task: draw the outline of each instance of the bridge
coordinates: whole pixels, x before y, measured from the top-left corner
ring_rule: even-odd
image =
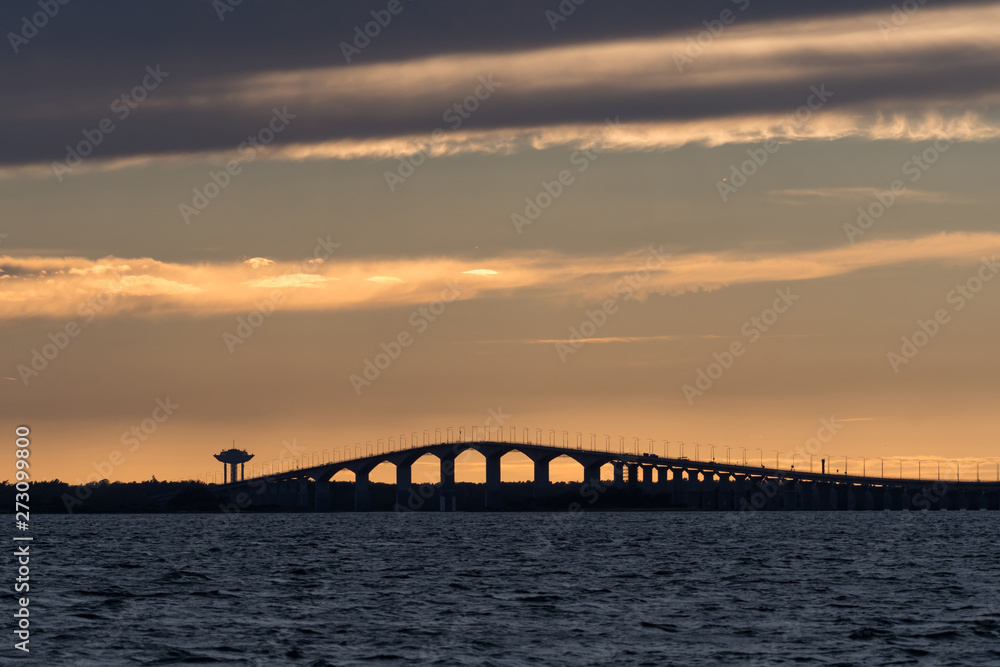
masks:
[[[353,510],[372,510],[372,483],[368,477],[377,466],[388,462],[396,468],[395,509],[414,509],[436,495],[440,511],[474,508],[457,507],[456,457],[469,450],[478,451],[486,462],[485,496],[481,508],[498,511],[504,507],[500,460],[506,455],[517,451],[532,461],[534,468],[531,499],[540,505],[552,496],[549,463],[564,455],[583,466],[583,480],[577,501],[581,507],[594,506],[603,494],[655,498],[660,507],[682,510],[1000,510],[1000,470],[997,481],[932,480],[897,477],[837,474],[734,463],[634,453],[603,451],[596,448],[571,447],[529,443],[526,436],[521,443],[493,440],[438,442],[354,455],[335,460],[214,486],[237,499],[237,505],[282,506],[331,511],[331,479],[344,469],[354,474]],[[427,454],[439,459],[440,477],[436,485],[413,485],[412,465]],[[612,466],[612,479],[602,481],[601,468]],[[426,496],[427,486],[434,490]]]

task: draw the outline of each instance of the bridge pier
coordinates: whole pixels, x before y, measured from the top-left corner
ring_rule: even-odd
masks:
[[[457,499],[457,489],[455,481],[455,454],[449,454],[440,456],[440,481],[439,506],[440,511],[456,511]]]
[[[355,471],[354,503],[356,511],[371,511],[371,487],[369,477],[371,469],[366,467]]]
[[[532,502],[539,503],[543,502],[551,496],[550,464],[554,457],[550,455],[536,455],[529,456],[533,462],[534,472],[532,486]]]
[[[672,488],[671,485],[671,481],[669,478],[669,468],[662,466],[657,466],[657,479],[656,483],[657,489],[657,493],[664,496],[666,498],[670,498]]]
[[[688,509],[702,509],[702,484],[698,477],[700,472],[696,470],[686,470],[688,478],[685,484],[685,496]]]
[[[396,511],[404,511],[407,509],[416,509],[408,505],[410,499],[412,488],[412,465],[410,462],[396,461]]]
[[[729,473],[723,473],[720,477],[718,484],[717,503],[717,509],[722,510],[733,510],[736,506],[735,501],[734,486]]]
[[[636,491],[638,487],[638,473],[639,467],[637,463],[631,463],[626,463],[628,472],[628,477],[627,484],[628,490],[631,494]]]
[[[602,461],[594,461],[584,465],[584,483],[589,485],[590,488],[598,490],[602,489],[600,475],[601,473]]]
[[[648,495],[652,495],[655,490],[654,484],[652,476],[654,466],[651,464],[641,464],[642,474],[642,478],[641,485],[643,494]]]
[[[331,487],[331,482],[323,480],[316,480],[314,483],[314,504],[313,509],[318,512],[328,512],[332,510]]]
[[[501,460],[503,452],[492,452],[486,456],[486,490],[485,505],[486,509],[492,509],[497,510],[502,509],[503,505],[501,479]]]
[[[616,489],[621,490],[625,490],[624,471],[625,462],[619,461],[614,461],[612,464],[614,472],[613,480],[613,484]]]

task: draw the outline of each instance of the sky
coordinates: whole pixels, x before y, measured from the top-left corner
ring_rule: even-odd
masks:
[[[0,416],[10,439],[19,424],[31,428],[33,476],[66,481],[204,478],[222,473],[212,455],[235,444],[265,466],[321,457],[486,428],[523,437],[689,456],[819,466],[819,459],[911,469],[918,461],[960,461],[962,472],[995,470],[1000,328],[996,163],[1000,130],[1000,3],[690,1],[434,2],[109,1],[40,3],[17,0],[0,7],[0,326]],[[531,479],[528,459],[514,453],[504,459],[504,480]],[[458,480],[482,480],[483,459],[473,452],[459,460]],[[580,465],[561,457],[553,465],[552,479],[582,479]],[[436,480],[434,460],[425,457],[415,468],[414,482]],[[392,480],[388,463],[372,478]]]

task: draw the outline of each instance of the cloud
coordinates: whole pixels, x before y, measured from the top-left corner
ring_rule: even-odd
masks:
[[[887,39],[877,26],[892,15],[887,10],[821,19],[803,18],[763,22],[738,21],[702,48],[702,52],[679,72],[675,59],[689,50],[691,34],[677,33],[496,52],[452,53],[348,67],[306,66],[263,72],[226,72],[203,78],[170,79],[84,163],[90,167],[102,160],[117,167],[141,165],[149,155],[235,152],[236,146],[266,123],[275,105],[297,115],[270,151],[287,159],[381,157],[402,154],[424,145],[433,156],[479,151],[492,153],[585,142],[606,118],[617,116],[640,131],[615,145],[618,150],[668,149],[696,140],[712,145],[772,136],[788,139],[855,137],[912,140],[945,131],[965,140],[991,139],[1000,133],[1000,44],[994,27],[1000,22],[1000,2],[949,7],[923,7]],[[74,89],[74,104],[53,105],[49,92],[24,95],[0,112],[0,136],[7,164],[44,166],[65,156],[65,145],[76,141],[107,112],[106,93],[87,102],[86,93]],[[790,127],[784,116],[806,102],[811,86],[823,84],[834,93],[828,107],[802,127]],[[455,104],[472,99],[477,108],[463,118],[446,114]],[[445,129],[444,139],[431,141],[434,128]],[[477,91],[488,99],[471,98]]]
[[[336,279],[337,278],[319,276],[311,274],[295,273],[246,281],[242,284],[250,287],[265,288],[292,288],[296,287],[317,288],[322,286],[322,283]]]
[[[612,343],[639,343],[648,342],[671,341],[681,338],[681,336],[671,335],[661,335],[657,336],[606,337],[583,338],[572,339],[531,339],[518,342],[529,344],[550,344],[593,343],[603,344]]]
[[[829,199],[863,201],[871,200],[876,194],[886,190],[884,185],[880,187],[831,187],[771,190],[768,194],[771,198],[786,204],[795,205],[803,205],[814,204],[820,200]],[[920,190],[909,188],[894,194],[905,201],[928,203],[968,203],[976,199],[960,193],[952,192]]]
[[[496,275],[483,276],[461,259],[437,257],[389,260],[355,260],[317,266],[314,274],[302,273],[300,265],[281,262],[256,270],[241,262],[193,265],[161,262],[147,258],[105,258],[97,261],[82,258],[0,257],[0,268],[13,278],[0,282],[0,317],[73,317],[93,299],[100,299],[102,313],[122,315],[180,314],[197,315],[245,311],[262,297],[262,288],[285,290],[282,308],[290,310],[336,310],[381,308],[427,304],[456,291],[462,301],[502,292],[537,299],[596,301],[613,296],[616,282],[647,267],[648,250],[616,256],[576,256],[545,252],[493,258]],[[651,271],[637,299],[649,294],[671,295],[716,290],[738,284],[797,281],[833,277],[868,268],[894,266],[912,262],[975,263],[1000,251],[1000,233],[943,233],[911,239],[879,240],[820,250],[786,253],[732,252],[672,254],[660,268]],[[109,265],[130,267],[112,275],[86,269]],[[260,270],[272,272],[261,277]]]

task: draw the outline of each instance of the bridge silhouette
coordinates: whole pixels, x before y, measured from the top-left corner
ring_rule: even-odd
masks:
[[[416,433],[407,447],[401,438],[398,449],[390,438],[389,446],[368,447],[364,453],[334,453],[334,459],[215,486],[243,500],[236,505],[310,507],[318,511],[331,511],[331,479],[344,469],[354,474],[353,509],[360,511],[372,510],[372,470],[386,462],[395,466],[396,510],[414,509],[425,504],[412,479],[412,465],[427,454],[439,459],[440,481],[432,485],[441,511],[457,510],[456,458],[466,451],[476,451],[484,457],[486,466],[485,495],[482,508],[495,511],[504,508],[501,461],[505,455],[517,452],[530,459],[535,466],[530,499],[541,506],[552,497],[549,463],[564,455],[583,467],[583,481],[579,488],[580,498],[596,499],[609,490],[632,496],[654,498],[665,508],[697,510],[1000,510],[1000,470],[997,481],[948,480],[858,475],[779,468],[708,460],[699,460],[638,452],[638,438],[634,438],[636,453],[624,453],[624,438],[620,438],[619,452],[612,452],[609,437],[604,450],[597,448],[595,437],[590,448],[583,448],[579,433],[576,447],[568,447],[568,434],[564,434],[564,446],[556,446],[551,430],[550,445],[528,442],[527,428],[521,443],[504,440],[502,428],[496,430],[497,439],[446,441],[428,444],[416,444]],[[601,470],[610,464],[614,472],[611,480],[601,480]]]

